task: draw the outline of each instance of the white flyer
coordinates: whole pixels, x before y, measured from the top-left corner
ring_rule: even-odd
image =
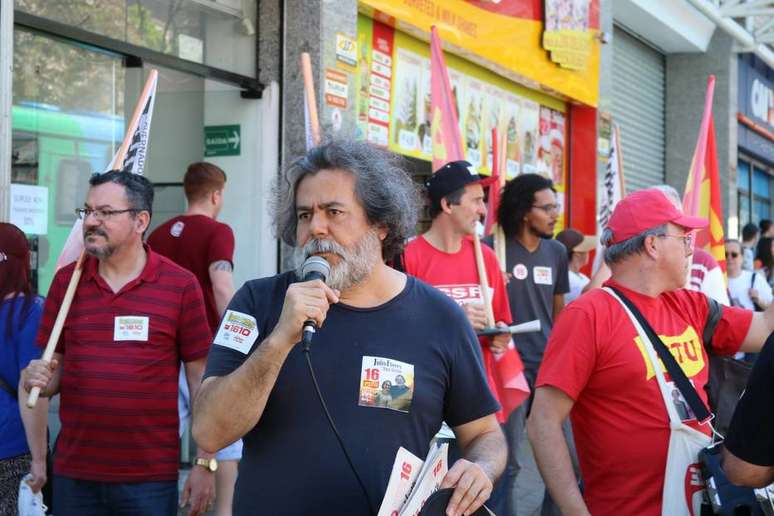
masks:
[[[423,465],[423,461],[401,446],[397,452],[385,494],[377,516],[392,516],[399,513],[399,512],[409,496]]]

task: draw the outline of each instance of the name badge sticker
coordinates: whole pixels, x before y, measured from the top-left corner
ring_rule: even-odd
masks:
[[[114,319],[114,341],[148,341],[149,325],[149,317],[145,316],[116,316]]]
[[[550,267],[536,266],[533,268],[534,284],[552,285],[552,270]]]
[[[256,319],[251,315],[231,310],[227,310],[222,320],[213,342],[214,344],[226,347],[240,352],[244,354],[248,353],[257,339],[259,332]]]
[[[402,412],[408,413],[413,399],[414,385],[414,365],[387,358],[368,356],[363,356],[361,370],[358,406],[385,408]]]

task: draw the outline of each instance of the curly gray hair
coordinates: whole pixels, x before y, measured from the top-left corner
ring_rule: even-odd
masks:
[[[276,236],[290,246],[296,246],[297,215],[296,210],[296,192],[299,184],[304,177],[315,174],[322,170],[340,169],[351,173],[355,179],[355,195],[364,208],[369,222],[372,226],[385,226],[388,234],[382,244],[382,257],[388,261],[401,252],[407,238],[415,234],[420,202],[418,186],[409,176],[403,167],[401,158],[395,154],[361,141],[332,141],[313,148],[290,165],[285,174],[280,176],[274,185],[270,207]]]

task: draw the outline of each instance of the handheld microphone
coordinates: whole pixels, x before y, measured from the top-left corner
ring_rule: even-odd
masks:
[[[301,275],[304,282],[320,279],[324,282],[330,273],[330,265],[325,259],[319,256],[311,256],[304,261],[301,270]],[[302,348],[304,352],[308,352],[310,348],[312,339],[317,329],[317,325],[315,321],[311,320],[306,320],[303,325],[302,336]]]
[[[493,336],[501,334],[518,334],[532,332],[536,332],[541,330],[541,324],[540,320],[534,320],[507,327],[502,327],[486,328],[475,332],[479,336]]]

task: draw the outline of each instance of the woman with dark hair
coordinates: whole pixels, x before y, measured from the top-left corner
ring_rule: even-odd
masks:
[[[763,274],[770,286],[774,284],[774,255],[772,252],[772,244],[774,243],[774,239],[770,237],[761,237],[758,242],[756,250],[756,272]]]
[[[0,516],[17,516],[17,498],[21,480],[30,472],[31,478],[27,481],[33,492],[38,493],[46,482],[47,421],[48,399],[40,397],[34,410],[26,407],[26,393],[20,386],[20,371],[33,359],[39,358],[40,351],[35,344],[36,335],[42,311],[42,299],[32,295],[30,284],[30,253],[26,237],[20,229],[10,223],[0,223]]]

